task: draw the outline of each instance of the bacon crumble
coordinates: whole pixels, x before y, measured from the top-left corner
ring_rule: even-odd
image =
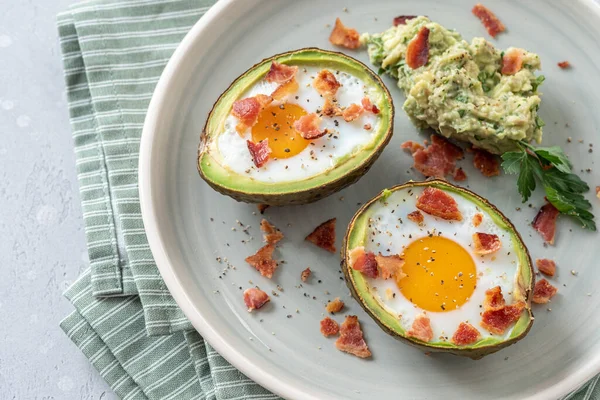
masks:
[[[498,310],[505,306],[505,300],[502,294],[500,285],[487,290],[486,289],[485,296],[483,306],[485,310]]]
[[[336,252],[335,241],[335,232],[336,218],[332,218],[324,222],[315,228],[313,232],[304,239],[327,251],[334,253]]]
[[[458,182],[465,181],[467,178],[467,176],[463,169],[459,167],[459,168],[456,169],[453,174],[453,179]]]
[[[502,244],[498,236],[494,234],[490,234],[479,232],[477,232],[472,235],[474,246],[474,250],[476,254],[480,255],[484,255],[493,253],[497,251],[501,248]]]
[[[298,91],[299,85],[295,78],[292,79],[279,85],[271,94],[272,98],[279,101],[283,100],[286,96],[290,95]]]
[[[337,46],[345,47],[349,49],[355,49],[360,47],[360,35],[356,29],[346,27],[339,18],[336,18],[334,29],[332,31],[329,38],[330,43]]]
[[[270,297],[263,291],[257,288],[248,288],[243,293],[243,297],[245,304],[248,308],[248,312],[251,312],[252,310],[259,309],[265,305],[266,303],[270,301]]]
[[[405,25],[407,21],[413,19],[417,17],[418,16],[412,15],[402,15],[395,17],[393,20],[393,25],[396,26],[401,25]]]
[[[477,227],[482,223],[483,219],[483,214],[479,213],[476,213],[472,218],[472,223],[474,227]]]
[[[350,122],[358,118],[361,114],[363,110],[362,106],[358,105],[359,104],[352,103],[347,107],[343,110],[342,115],[344,119],[346,122]]]
[[[514,304],[506,305],[496,309],[490,309],[483,312],[480,325],[491,333],[499,335],[503,334],[507,328],[519,319],[522,312],[527,305],[521,301]]]
[[[423,215],[418,209],[407,214],[407,218],[412,221],[420,225],[421,224],[422,224],[424,220],[424,216]]]
[[[539,304],[544,304],[548,303],[553,296],[558,292],[558,289],[552,285],[545,279],[540,279],[542,280],[537,281],[534,287],[532,302]]]
[[[361,99],[361,104],[364,111],[370,112],[376,115],[379,114],[380,111],[378,107],[372,103],[369,97],[366,96]]]
[[[265,78],[266,82],[273,83],[282,84],[288,82],[294,78],[298,70],[298,66],[290,66],[274,61],[272,61],[270,68]]]
[[[435,177],[442,178],[451,173],[456,172],[456,161],[464,158],[464,153],[461,148],[453,144],[441,136],[437,135],[431,135],[431,143],[425,148],[419,144],[411,141],[404,142],[401,147],[411,152],[414,162],[413,167],[427,177]]]
[[[257,207],[260,213],[260,214],[264,214],[264,213],[270,206],[271,205],[264,204],[260,203],[262,204],[258,204]]]
[[[418,150],[423,149],[423,146],[420,144],[416,142],[412,141],[406,141],[401,144],[401,148],[407,150],[412,154],[416,152]]]
[[[548,203],[541,207],[541,208],[534,219],[532,223],[533,228],[541,235],[545,242],[552,245],[554,244],[556,229],[556,222],[559,212],[551,203]]]
[[[371,353],[364,339],[360,324],[357,316],[347,316],[342,324],[340,328],[340,336],[335,343],[337,349],[341,351],[349,353],[361,358],[366,358],[371,356]]]
[[[416,36],[408,43],[406,51],[406,64],[412,69],[416,69],[427,64],[429,56],[429,29],[424,26],[422,26]]]
[[[307,267],[306,269],[301,272],[301,280],[304,282],[306,282],[311,275],[312,273],[311,269]]]
[[[297,130],[304,139],[311,140],[319,138],[323,136],[329,132],[325,128],[322,132],[319,128],[320,118],[316,113],[312,113],[303,116],[294,122],[293,126],[295,130]]]
[[[560,67],[562,69],[567,69],[571,67],[571,65],[569,61],[562,61],[557,63],[558,67]]]
[[[276,269],[278,265],[276,261],[271,257],[275,249],[275,244],[267,244],[259,249],[255,254],[250,256],[245,259],[246,262],[259,271],[261,275],[268,278],[272,278],[273,274]]]
[[[344,302],[338,297],[326,304],[326,311],[333,314],[339,312],[343,309],[344,305]]]
[[[326,116],[329,117],[340,116],[344,115],[342,110],[337,104],[334,100],[327,97],[325,97],[323,108],[321,112],[321,114]]]
[[[334,74],[328,70],[322,69],[313,80],[313,85],[319,94],[325,97],[333,98],[341,85],[337,80]]]
[[[265,242],[269,244],[275,244],[285,237],[282,232],[277,228],[266,220],[267,219],[262,219],[260,225],[260,230],[264,233],[263,237]]]
[[[410,329],[406,333],[407,337],[412,337],[420,340],[424,342],[428,342],[432,340],[433,336],[433,332],[431,326],[429,317],[423,314],[419,314],[415,319]]]
[[[376,258],[374,253],[370,252],[365,252],[364,248],[360,247],[352,250],[350,254],[351,266],[354,270],[356,270],[360,272],[364,275],[371,278],[378,278],[379,272]]]
[[[451,220],[462,221],[462,215],[455,200],[450,195],[439,189],[432,187],[427,187],[417,199],[416,207],[422,211],[434,216],[439,217],[445,220]]]
[[[502,60],[502,66],[501,71],[502,75],[514,75],[522,69],[523,63],[523,51],[518,49],[512,49],[503,55]]]
[[[473,159],[473,163],[474,167],[478,169],[483,175],[487,177],[498,176],[500,173],[500,163],[498,157],[484,150],[476,148],[473,148],[474,155]]]
[[[385,280],[396,277],[400,273],[405,262],[403,258],[396,254],[395,255],[383,256],[380,252],[375,258],[376,264],[380,271],[381,278]]]
[[[498,19],[494,13],[484,6],[479,3],[473,7],[472,12],[476,17],[480,19],[489,34],[493,37],[502,32],[506,29],[503,23]]]
[[[539,271],[540,272],[548,276],[552,277],[555,275],[556,271],[556,264],[553,260],[547,259],[543,258],[545,259],[536,259],[536,265]]]
[[[326,317],[320,321],[320,332],[326,337],[334,335],[337,335],[339,332],[339,326],[337,322],[329,317]]]
[[[461,322],[458,328],[451,338],[451,342],[458,346],[464,346],[475,343],[481,338],[481,334],[475,327],[468,323]]]
[[[257,143],[247,140],[247,146],[254,164],[258,169],[265,165],[268,160],[271,153],[271,149],[268,145],[268,138],[265,139]]]

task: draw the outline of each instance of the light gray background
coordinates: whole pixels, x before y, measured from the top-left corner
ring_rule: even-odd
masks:
[[[88,264],[72,141],[65,96],[55,15],[76,0],[0,0],[0,327],[0,399],[115,399],[114,394],[79,350],[59,328],[59,322],[74,308],[61,294]]]

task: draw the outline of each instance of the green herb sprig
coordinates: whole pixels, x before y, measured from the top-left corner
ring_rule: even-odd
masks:
[[[538,182],[543,186],[547,200],[563,214],[573,217],[585,228],[595,231],[596,227],[593,214],[589,211],[592,207],[589,201],[584,198],[583,194],[589,190],[589,186],[572,172],[572,165],[561,148],[557,146],[547,147],[534,147],[524,142],[519,142],[519,151],[504,152],[502,166],[506,174],[518,174],[517,186],[523,202],[527,202]]]

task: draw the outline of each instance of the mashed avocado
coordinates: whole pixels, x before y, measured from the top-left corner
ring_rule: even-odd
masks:
[[[421,16],[408,21],[405,25],[394,26],[379,34],[362,34],[361,41],[368,43],[368,51],[371,62],[380,67],[380,74],[384,72],[398,80],[398,86],[407,94],[403,107],[413,122],[421,128],[432,127],[444,136],[470,142],[476,146],[497,154],[516,149],[516,141],[541,141],[543,121],[536,115],[541,100],[537,89],[544,79],[541,75],[536,77],[534,71],[540,69],[540,60],[538,55],[519,49],[522,55],[522,68],[513,75],[501,75],[503,53],[483,38],[474,38],[470,44],[455,31],[449,30],[425,17]],[[407,45],[415,37],[422,26],[429,28],[429,58],[427,64],[412,70],[405,62]]]

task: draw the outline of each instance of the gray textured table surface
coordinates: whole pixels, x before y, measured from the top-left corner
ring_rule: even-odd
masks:
[[[56,25],[56,14],[75,0],[46,0],[40,1],[0,0],[0,145],[0,362],[0,399],[112,399],[116,397],[79,350],[60,330],[58,322],[73,309],[70,304],[61,294],[88,264],[70,128],[68,118]]]

